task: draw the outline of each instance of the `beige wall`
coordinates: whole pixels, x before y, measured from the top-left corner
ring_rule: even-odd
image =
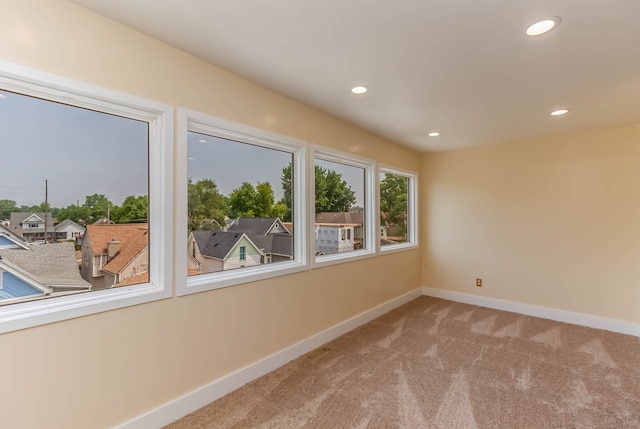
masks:
[[[339,322],[420,286],[420,251],[413,250],[180,298],[175,298],[0,335],[0,367],[4,368],[0,391],[0,414],[3,428],[102,428],[122,423]],[[387,164],[418,171],[420,167],[419,157],[413,153],[146,37],[63,0],[0,0],[0,60],[8,61],[170,104],[180,106],[320,144],[382,160]]]
[[[617,128],[574,134],[510,144],[424,155],[421,183],[422,199],[423,286],[503,299],[610,318],[640,324],[640,124]],[[484,288],[475,288],[475,278],[484,279]]]

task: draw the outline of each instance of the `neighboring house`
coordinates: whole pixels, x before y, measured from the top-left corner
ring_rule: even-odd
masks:
[[[317,227],[320,224],[348,225],[353,226],[353,249],[349,250],[360,249],[364,247],[364,212],[321,212],[316,214],[315,222]]]
[[[200,272],[206,273],[246,267],[258,265],[264,263],[265,255],[255,243],[244,233],[239,232],[211,231],[193,231],[189,236],[187,245],[188,247],[189,255],[200,263]]]
[[[73,243],[55,243],[38,246],[26,246],[23,241],[15,241],[8,235],[0,230],[0,304],[4,304],[41,298],[47,296],[57,296],[86,291],[91,289],[91,284],[82,279],[79,273],[75,255],[75,248]],[[8,242],[13,241],[13,246]]]
[[[46,241],[57,241],[53,219],[50,213],[46,213],[42,212],[38,213],[20,212],[12,212],[10,218],[10,228],[12,232],[22,237],[27,241],[31,242],[45,240],[45,229],[47,234]]]
[[[80,225],[69,219],[66,219],[59,223],[54,226],[56,234],[57,240],[73,240],[81,244],[81,239],[85,232],[85,228]]]
[[[277,217],[268,218],[256,217],[238,217],[240,218],[227,220],[226,229],[228,231],[241,231],[256,235],[264,235],[278,233],[290,234],[290,231],[286,228],[284,223]]]
[[[130,283],[125,281],[148,272],[149,266],[148,224],[103,224],[87,225],[82,247],[81,275],[84,279],[92,284],[93,289],[101,289],[114,287]]]
[[[243,232],[258,246],[264,255],[264,259],[262,263],[270,263],[289,260],[293,259],[293,235],[282,221],[278,218],[241,217],[230,221],[227,225],[227,230],[235,232]]]
[[[358,224],[321,223],[320,223],[316,222],[315,227],[315,248],[317,254],[332,254],[355,250],[355,236],[354,231]]]
[[[200,272],[206,273],[289,260],[293,259],[293,235],[279,218],[254,218],[242,217],[227,221],[224,231],[193,231],[189,236],[187,245],[188,255],[188,269],[191,274]]]
[[[0,249],[5,248],[16,248],[21,247],[26,249],[28,248],[27,244],[22,237],[12,232],[9,228],[4,226],[0,226]]]
[[[380,236],[381,240],[387,240],[387,229],[386,225],[380,225]]]

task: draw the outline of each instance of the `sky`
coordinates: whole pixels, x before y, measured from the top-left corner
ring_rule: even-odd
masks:
[[[127,196],[148,195],[148,123],[44,100],[0,90],[0,200],[6,199],[15,201],[18,207],[38,205],[45,201],[45,179],[48,183],[48,199],[50,206],[60,208],[84,203],[87,195],[104,194],[114,205],[120,205]],[[258,182],[270,182],[277,202],[282,196],[281,177],[283,168],[291,162],[292,154],[191,132],[188,137],[188,177],[195,181],[206,178],[214,180],[222,194],[226,195],[246,181],[256,186]],[[363,206],[364,196],[363,169],[326,161],[316,161],[320,165],[341,174],[356,194],[356,205]]]
[[[260,182],[269,182],[272,187],[276,201],[280,200],[284,194],[281,184],[282,169],[292,161],[292,155],[288,153],[193,132],[189,132],[188,139],[188,177],[195,182],[204,179],[212,179],[222,194],[227,195],[244,182],[248,182],[255,186]],[[357,205],[364,207],[364,170],[362,169],[334,162],[318,160],[317,164],[341,174],[355,193]]]
[[[79,202],[83,204],[87,195],[104,194],[114,205],[120,205],[128,195],[146,195],[148,191],[148,123],[52,102],[0,90],[0,200],[5,199],[16,201],[18,207],[24,205],[38,205],[45,201],[45,180],[48,180],[49,206],[62,208]]]

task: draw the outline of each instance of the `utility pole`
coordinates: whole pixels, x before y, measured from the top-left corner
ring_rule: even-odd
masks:
[[[47,230],[47,224],[48,204],[48,181],[49,180],[45,179],[45,197],[44,218],[44,241],[46,245],[48,243],[47,236],[48,231]]]

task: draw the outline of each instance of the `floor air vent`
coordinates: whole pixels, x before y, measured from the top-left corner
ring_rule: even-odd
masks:
[[[305,355],[305,358],[309,360],[314,360],[324,355],[330,351],[332,350],[323,346],[312,351]]]

